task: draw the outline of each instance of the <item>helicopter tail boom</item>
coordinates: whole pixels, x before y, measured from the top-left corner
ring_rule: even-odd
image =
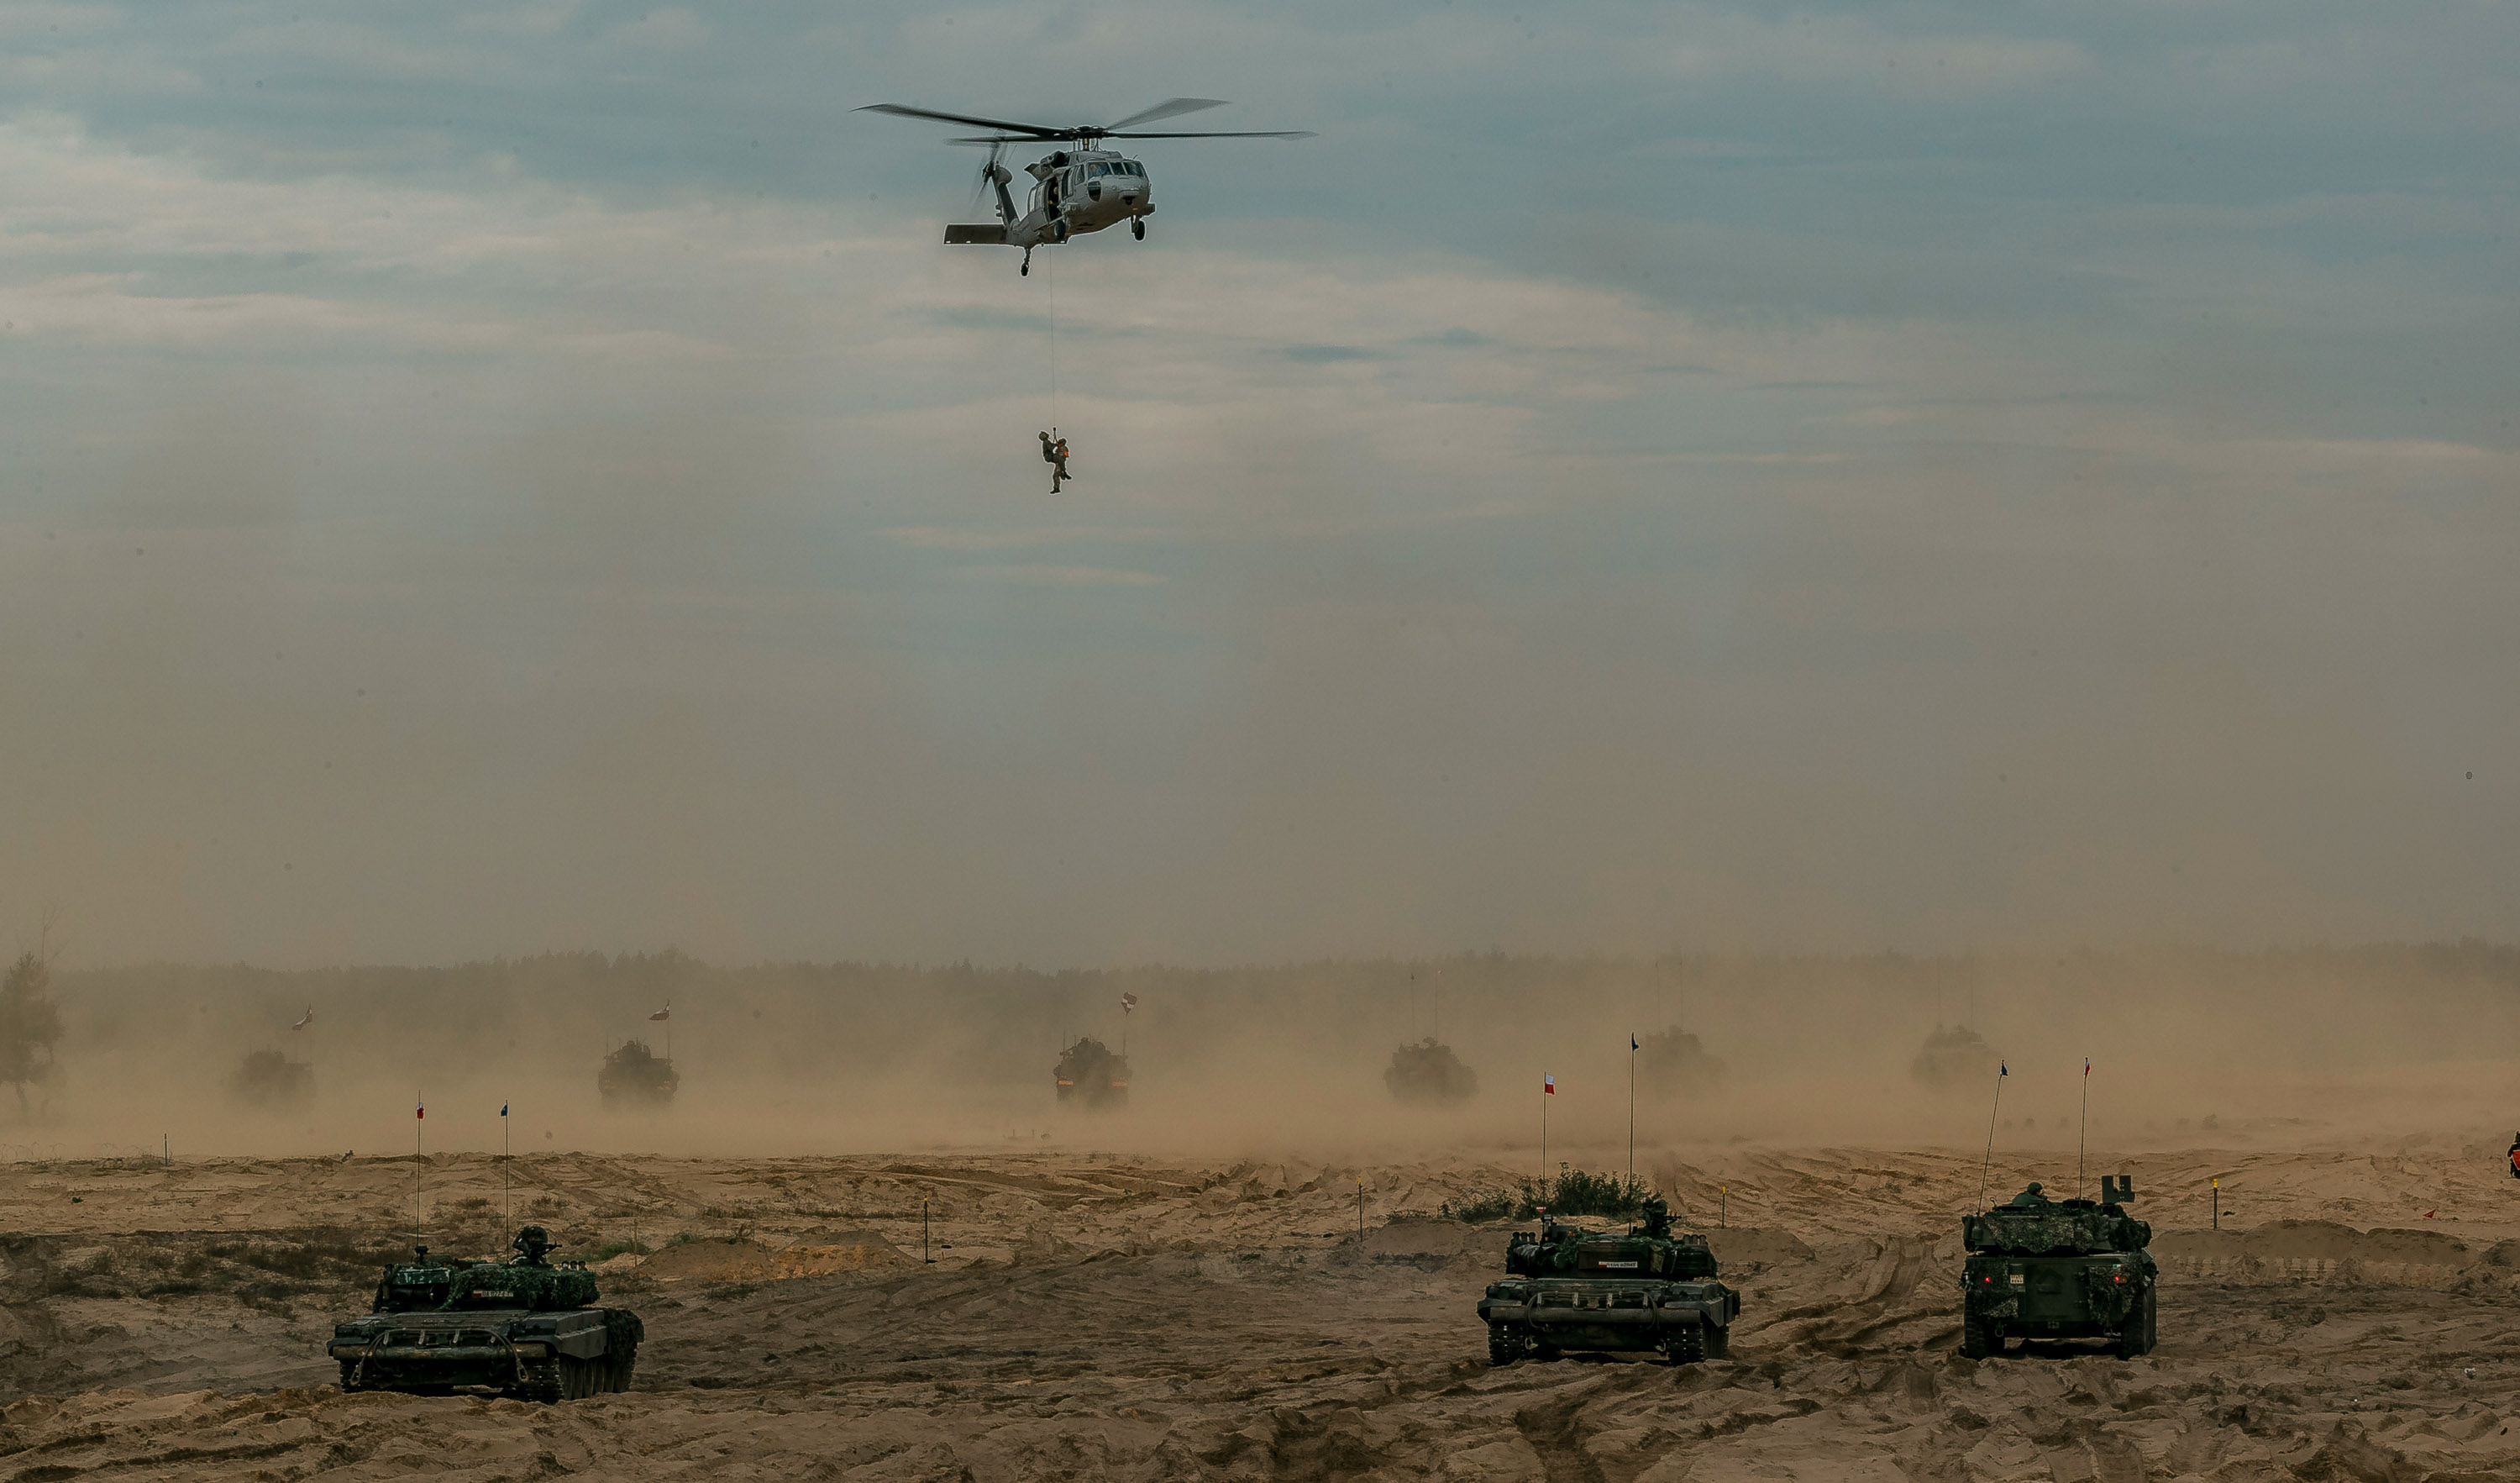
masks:
[[[1008,230],[1004,223],[984,224],[948,224],[944,230],[944,245],[1008,245]]]

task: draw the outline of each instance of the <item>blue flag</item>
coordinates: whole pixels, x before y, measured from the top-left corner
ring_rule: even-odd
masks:
[[[1631,1044],[1632,1053],[1642,1048],[1632,1031]]]
[[[2003,1063],[2000,1063],[2000,1079],[2008,1076],[2008,1064]]]
[[[500,1114],[504,1118],[509,1117],[509,1104],[503,1103]]]

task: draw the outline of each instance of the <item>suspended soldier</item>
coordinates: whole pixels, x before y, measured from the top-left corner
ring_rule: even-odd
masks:
[[[1062,481],[1072,477],[1067,466],[1069,448],[1063,436],[1056,436],[1054,431],[1046,430],[1039,433],[1043,458],[1053,466],[1053,494],[1057,495],[1060,490]]]

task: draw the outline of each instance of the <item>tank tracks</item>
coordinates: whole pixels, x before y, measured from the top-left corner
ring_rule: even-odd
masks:
[[[1676,1366],[1729,1358],[1729,1329],[1721,1327],[1691,1326],[1675,1330],[1662,1346],[1662,1353],[1668,1362]]]
[[[600,1394],[628,1391],[636,1364],[636,1349],[620,1354],[610,1354],[590,1360],[560,1356],[523,1365],[525,1381],[513,1392],[519,1399],[547,1403],[588,1398]]]
[[[591,1360],[562,1356],[519,1363],[523,1379],[506,1393],[518,1399],[550,1404],[629,1390],[636,1370],[636,1346]],[[340,1388],[346,1393],[362,1390],[399,1388],[360,1384],[356,1378],[357,1363],[346,1361],[340,1364]]]
[[[2119,1330],[2110,1338],[2108,1351],[2123,1361],[2149,1354],[2157,1343],[2157,1288],[2147,1287]],[[2011,1337],[2004,1331],[2000,1321],[1964,1317],[1960,1354],[1972,1360],[1982,1360],[2004,1354]]]
[[[1673,1330],[1660,1349],[1665,1359],[1676,1366],[1729,1358],[1729,1328],[1692,1326]],[[1501,1367],[1527,1358],[1545,1363],[1558,1360],[1563,1352],[1553,1347],[1538,1344],[1526,1326],[1516,1324],[1496,1323],[1489,1326],[1489,1357],[1491,1366]]]

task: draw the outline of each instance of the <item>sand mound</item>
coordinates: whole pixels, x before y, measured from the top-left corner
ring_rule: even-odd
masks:
[[[2475,1259],[2467,1243],[2442,1233],[2389,1228],[2364,1232],[2332,1221],[2288,1219],[2267,1223],[2243,1232],[2191,1231],[2157,1233],[2150,1246],[2158,1257],[2228,1261],[2242,1258],[2260,1261],[2345,1261],[2464,1267]]]
[[[752,1281],[786,1280],[884,1267],[911,1266],[917,1263],[883,1238],[860,1233],[831,1243],[798,1245],[774,1249],[747,1239],[688,1241],[668,1247],[640,1265],[641,1274],[658,1281]]]
[[[1815,1255],[1813,1248],[1787,1232],[1760,1227],[1732,1227],[1704,1233],[1718,1261],[1726,1266],[1768,1266],[1785,1262],[1809,1260]]]
[[[1401,1257],[1452,1257],[1476,1249],[1494,1247],[1502,1263],[1503,1235],[1488,1235],[1456,1222],[1435,1220],[1401,1220],[1368,1232],[1364,1248],[1368,1255]]]

